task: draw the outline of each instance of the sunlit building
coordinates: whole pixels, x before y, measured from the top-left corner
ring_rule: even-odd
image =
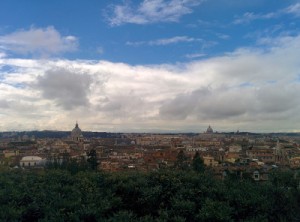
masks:
[[[23,167],[35,167],[42,166],[44,164],[44,160],[41,157],[37,156],[24,156],[20,161],[20,166]]]

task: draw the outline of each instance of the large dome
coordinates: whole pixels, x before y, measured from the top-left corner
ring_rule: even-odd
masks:
[[[209,126],[206,131],[206,133],[210,134],[213,133],[213,130],[211,126],[209,124]]]

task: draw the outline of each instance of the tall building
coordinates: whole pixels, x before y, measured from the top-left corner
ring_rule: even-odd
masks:
[[[73,141],[79,141],[77,142],[82,141],[83,141],[83,137],[81,129],[79,127],[77,122],[76,121],[75,127],[71,132],[71,137]]]

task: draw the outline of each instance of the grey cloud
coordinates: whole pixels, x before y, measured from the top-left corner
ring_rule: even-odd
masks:
[[[196,114],[199,119],[203,118],[206,119],[222,119],[238,117],[246,113],[251,108],[251,104],[252,98],[245,94],[244,95],[236,94],[238,92],[225,91],[221,90],[217,90],[211,93],[209,97],[204,98],[202,104],[200,101],[197,107]],[[242,93],[242,89],[240,93]]]
[[[89,101],[88,96],[92,80],[90,75],[76,71],[73,72],[69,70],[60,68],[61,69],[54,69],[46,71],[44,75],[38,77],[37,87],[42,91],[43,97],[47,99],[54,100],[56,104],[63,107],[64,109],[69,110],[75,108],[79,106],[85,106],[89,105]]]
[[[160,108],[159,113],[162,118],[169,119],[177,119],[181,120],[187,118],[189,115],[194,113],[198,105],[202,100],[204,98],[209,96],[210,92],[208,89],[204,88],[205,89],[200,89],[192,92],[192,93],[179,94],[173,99],[165,102]]]
[[[0,109],[6,109],[10,107],[9,104],[10,103],[6,100],[0,100]]]
[[[262,86],[259,90],[254,87],[229,88],[223,87],[216,89],[210,89],[206,88],[194,91],[190,93],[180,94],[173,99],[164,103],[160,108],[160,117],[163,119],[169,119],[182,120],[190,117],[193,118],[208,120],[215,120],[220,119],[224,120],[229,119],[235,119],[235,121],[251,121],[256,119],[267,119],[271,114],[275,114],[279,116],[284,116],[298,107],[299,101],[297,95],[300,91],[299,83],[294,85],[285,87],[280,85],[270,87],[268,86]]]
[[[263,111],[269,113],[277,113],[284,112],[288,110],[292,109],[298,106],[299,102],[298,95],[300,91],[300,88],[298,84],[295,84],[291,85],[286,85],[288,86],[281,85],[277,85],[277,87],[270,86],[266,87],[263,88],[257,91],[257,95],[258,107]]]
[[[131,118],[131,117],[135,118],[142,115],[145,112],[147,104],[144,100],[144,99],[137,95],[133,92],[129,92],[123,91],[125,92],[120,92],[120,94],[114,95],[108,97],[104,100],[99,102],[98,110],[105,112],[109,115],[111,115],[120,118]]]

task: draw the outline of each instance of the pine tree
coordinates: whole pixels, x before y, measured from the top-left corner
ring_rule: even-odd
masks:
[[[182,170],[187,170],[189,167],[188,158],[183,151],[184,150],[180,150],[177,156],[176,161],[174,167],[175,165],[175,168]]]
[[[95,149],[92,149],[88,152],[87,157],[88,155],[87,161],[91,170],[97,170],[98,163],[97,158],[97,154]]]
[[[199,152],[196,152],[193,158],[192,165],[193,170],[197,172],[203,172],[205,170],[205,166],[203,160],[200,155]]]

